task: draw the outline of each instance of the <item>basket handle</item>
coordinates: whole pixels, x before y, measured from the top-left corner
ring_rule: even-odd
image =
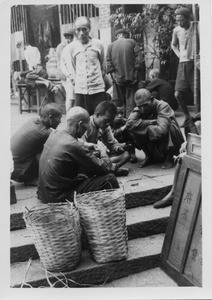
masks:
[[[25,206],[25,209],[29,212],[31,211]]]
[[[71,202],[67,199],[64,199],[71,205],[71,209],[73,209],[73,202]]]

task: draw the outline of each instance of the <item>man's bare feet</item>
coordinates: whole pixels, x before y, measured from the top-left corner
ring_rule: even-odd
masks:
[[[164,169],[168,169],[174,167],[174,165],[175,165],[173,160],[167,160],[163,163],[162,168]]]
[[[137,166],[140,168],[142,168],[147,166],[153,163],[153,162],[150,156],[146,156],[145,159],[141,162],[142,163]]]
[[[155,202],[153,206],[157,209],[158,208],[162,208],[167,207],[172,205],[174,197],[173,193],[170,191],[168,195],[165,196],[162,200]]]
[[[138,160],[135,154],[131,154],[130,162],[132,163],[136,163]]]

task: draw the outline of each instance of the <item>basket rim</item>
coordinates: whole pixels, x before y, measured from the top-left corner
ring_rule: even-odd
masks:
[[[64,216],[73,215],[71,216],[77,215],[78,211],[78,209],[74,203],[68,201],[68,204],[67,202],[53,203],[49,203],[42,205],[38,205],[34,206],[29,209],[25,206],[25,208],[23,212],[23,218],[29,227],[33,221],[38,221],[47,216],[48,217],[52,214],[65,212],[65,214],[61,220],[59,221],[66,221],[69,219],[67,218],[64,219]],[[51,222],[43,222],[42,224],[50,225],[51,224],[55,223],[56,220],[52,220]],[[32,221],[31,217],[35,212],[41,216],[35,217]],[[64,209],[68,206],[71,208],[68,210]],[[38,226],[42,225],[40,224],[41,225],[36,225]]]
[[[120,188],[114,189],[107,189],[95,191],[86,192],[86,193],[77,194],[77,197],[88,195],[103,193],[111,193],[115,191],[119,192],[117,191],[123,192],[123,195],[124,193],[125,195],[124,190],[121,186]]]

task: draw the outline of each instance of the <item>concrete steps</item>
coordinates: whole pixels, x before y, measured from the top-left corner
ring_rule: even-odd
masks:
[[[152,205],[147,205],[149,206],[140,207],[127,210],[126,216],[126,220],[128,232],[128,240],[136,239],[136,238],[149,236],[154,234],[165,233],[167,224],[168,218],[170,214],[170,206],[162,210],[158,210],[154,209]],[[38,258],[38,254],[34,245],[33,240],[30,235],[27,229],[23,228],[24,229],[14,230],[10,232],[11,238],[10,259],[11,263],[17,262],[21,262],[26,261],[31,258],[35,259]]]
[[[123,182],[123,187],[125,191],[126,207],[127,209],[132,208],[149,205],[161,199],[170,191],[171,185],[162,183],[152,179],[152,180],[145,176],[142,180],[134,180],[127,182]],[[22,185],[16,187],[16,195],[18,200],[16,204],[10,206],[10,230],[14,230],[24,228],[26,227],[25,223],[23,219],[23,211],[26,206],[29,209],[37,205],[43,205],[36,197],[36,187],[27,187],[23,189]]]
[[[130,281],[141,279],[141,283],[145,284],[145,277],[150,276],[144,271],[151,270],[151,277],[156,269],[155,277],[158,273],[162,274],[160,284],[163,285],[175,286],[173,282],[163,279],[168,277],[161,271],[157,271],[159,266],[161,250],[169,216],[171,209],[170,207],[158,210],[154,209],[152,204],[165,196],[170,189],[173,181],[173,173],[164,175],[161,169],[157,168],[153,171],[147,169],[141,174],[140,170],[128,178],[124,177],[119,179],[120,184],[124,189],[126,196],[126,217],[129,242],[129,252],[128,259],[123,261],[100,264],[95,263],[87,249],[83,249],[82,260],[76,270],[62,274],[53,273],[48,275],[51,282],[57,281],[55,275],[64,279],[65,274],[70,287],[97,286],[108,286],[104,283],[118,284],[127,286],[128,279],[124,278],[134,274]],[[27,188],[17,184],[16,189],[17,203],[11,206],[10,220],[11,230],[11,246],[10,250],[11,262],[11,287],[21,287],[26,270],[28,262],[32,259],[30,266],[27,272],[26,280],[31,286],[36,287],[44,286],[48,287],[49,283],[40,261],[31,237],[27,231],[23,217],[23,211],[24,207],[30,208],[41,203],[36,197],[36,187],[31,187]],[[64,283],[59,282],[56,286],[64,286]],[[115,282],[118,279],[123,281]]]
[[[157,267],[159,262],[160,254],[162,247],[164,236],[163,234],[159,234],[143,238],[139,238],[129,241],[128,248],[128,256],[127,260],[102,264],[98,264],[93,261],[90,254],[87,250],[83,250],[82,258],[80,264],[75,271],[65,272],[62,274],[54,272],[53,274],[48,273],[48,278],[52,283],[58,280],[54,276],[64,280],[64,276],[72,281],[69,282],[69,286],[73,287],[91,285],[98,285],[137,273]],[[38,258],[37,260],[33,260],[28,270],[26,278],[26,282],[33,287],[50,286],[46,278],[46,274]],[[23,283],[23,278],[26,271],[28,262],[20,262],[12,264],[11,275],[11,286],[18,287]],[[58,287],[64,285],[58,283]],[[73,281],[77,282],[78,284],[74,283]]]
[[[119,279],[113,281],[104,285],[104,288],[119,287],[119,288],[126,287],[132,287],[130,288],[137,287],[178,287],[177,283],[174,281],[164,272],[158,267],[153,269],[152,269],[135,274]]]

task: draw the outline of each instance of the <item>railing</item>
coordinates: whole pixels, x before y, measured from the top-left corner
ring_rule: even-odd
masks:
[[[68,5],[60,5],[61,20],[61,24],[66,24],[73,23],[76,18],[80,16],[86,16],[90,18],[99,16],[99,8],[96,7],[92,4],[72,4]]]

